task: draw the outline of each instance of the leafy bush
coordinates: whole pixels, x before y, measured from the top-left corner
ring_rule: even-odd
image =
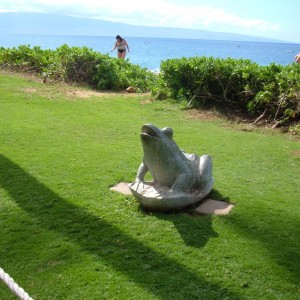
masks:
[[[211,57],[195,57],[191,58],[172,59],[161,62],[161,73],[163,85],[158,88],[168,88],[172,97],[179,99],[183,98],[188,99],[192,97],[196,98],[200,101],[240,101],[248,98],[249,94],[253,94],[260,86],[260,82],[257,82],[258,65],[248,60],[237,60],[229,58],[225,60]]]
[[[261,66],[249,60],[228,58],[224,59],[208,57],[195,57],[191,58],[171,59],[161,62],[161,77],[152,93],[159,99],[170,97],[180,100],[183,99],[189,100],[193,106],[198,107],[204,104],[217,107],[224,106],[246,112],[253,117],[262,116],[265,120],[274,121],[276,125],[285,124],[292,121],[299,120],[300,112],[300,65],[294,64],[286,66],[274,64],[267,66]]]
[[[51,50],[42,50],[39,46],[35,46],[31,49],[29,45],[22,45],[17,48],[0,48],[0,65],[3,67],[9,67],[18,70],[29,71],[39,73],[44,69],[49,67],[55,60],[55,53]]]
[[[149,90],[156,80],[157,76],[146,69],[132,64],[127,60],[122,60],[111,57],[92,50],[86,47],[70,47],[67,45],[63,45],[55,50],[43,50],[39,47],[32,48],[28,45],[22,45],[17,48],[0,48],[0,66],[19,71],[23,71],[35,73],[42,77],[44,82],[50,79],[55,80],[62,80],[68,82],[81,82],[86,83],[98,89],[109,89],[118,90],[126,88],[131,85],[135,87],[138,91],[144,92]]]

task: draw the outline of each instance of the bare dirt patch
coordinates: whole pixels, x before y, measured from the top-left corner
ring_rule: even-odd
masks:
[[[115,96],[126,95],[126,97],[137,97],[145,94],[137,93],[129,93],[125,91],[114,92],[108,91],[103,91],[87,90],[77,89],[73,89],[71,90],[67,90],[66,93],[67,96],[70,97],[84,98],[95,97],[93,96],[100,97]]]
[[[95,96],[100,97],[104,97],[104,96],[117,94],[118,93],[102,92],[90,90],[86,90],[74,89],[72,90],[66,90],[65,92],[66,96],[70,97],[83,98],[87,98]]]
[[[194,109],[188,109],[187,112],[189,118],[192,119],[210,120],[214,120],[221,119],[217,112],[209,110],[200,110],[196,109],[192,108]]]
[[[293,151],[292,154],[293,156],[300,157],[300,150],[295,150],[297,151]]]
[[[35,93],[41,96],[51,99],[57,98],[59,96],[63,96],[69,99],[83,99],[93,97],[114,97],[118,96],[123,95],[127,97],[140,97],[145,95],[149,95],[149,93],[135,93],[126,91],[126,89],[119,91],[106,91],[94,90],[87,85],[83,84],[79,84],[58,82],[48,82],[44,83],[42,79],[38,76],[24,72],[17,72],[5,70],[0,70],[1,74],[6,75],[10,75],[22,77],[36,83],[42,83],[38,88],[26,88],[19,90],[27,94],[31,94]]]
[[[23,92],[27,94],[31,94],[35,93],[39,95],[50,99],[54,99],[62,96],[68,99],[86,99],[92,97],[117,97],[121,95],[128,97],[133,97],[131,98],[140,97],[149,94],[145,93],[129,93],[125,90],[116,92],[112,91],[103,91],[93,90],[88,88],[84,86],[71,85],[62,83],[55,83],[53,84],[43,84],[38,88],[31,88],[19,89]]]
[[[33,88],[26,88],[21,91],[23,91],[28,94],[36,93],[37,91],[37,89]]]
[[[151,103],[155,101],[156,100],[150,97],[148,98],[147,98],[141,101],[141,104],[147,104]],[[144,94],[150,96],[150,93],[146,94]]]

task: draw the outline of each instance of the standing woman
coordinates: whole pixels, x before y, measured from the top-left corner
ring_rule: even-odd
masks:
[[[124,39],[119,35],[116,36],[116,41],[114,47],[111,51],[111,52],[115,50],[117,48],[118,50],[117,55],[118,53],[118,58],[125,58],[126,56],[126,51],[130,52],[129,47],[125,39]]]

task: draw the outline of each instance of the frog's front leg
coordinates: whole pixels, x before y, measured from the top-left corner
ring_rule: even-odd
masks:
[[[155,181],[149,182],[144,180],[146,174],[149,170],[147,166],[147,165],[142,162],[139,167],[138,170],[137,174],[136,181],[141,182],[144,184],[150,185],[154,185],[155,183]]]
[[[147,173],[148,169],[148,167],[142,162],[139,167],[137,173],[136,180],[141,181],[143,182],[144,180],[145,174]]]

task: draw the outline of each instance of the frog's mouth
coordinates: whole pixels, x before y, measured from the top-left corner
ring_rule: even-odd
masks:
[[[161,138],[157,131],[159,130],[154,126],[150,124],[147,124],[142,127],[141,136],[141,138],[144,140],[148,138],[150,138],[161,139]]]

